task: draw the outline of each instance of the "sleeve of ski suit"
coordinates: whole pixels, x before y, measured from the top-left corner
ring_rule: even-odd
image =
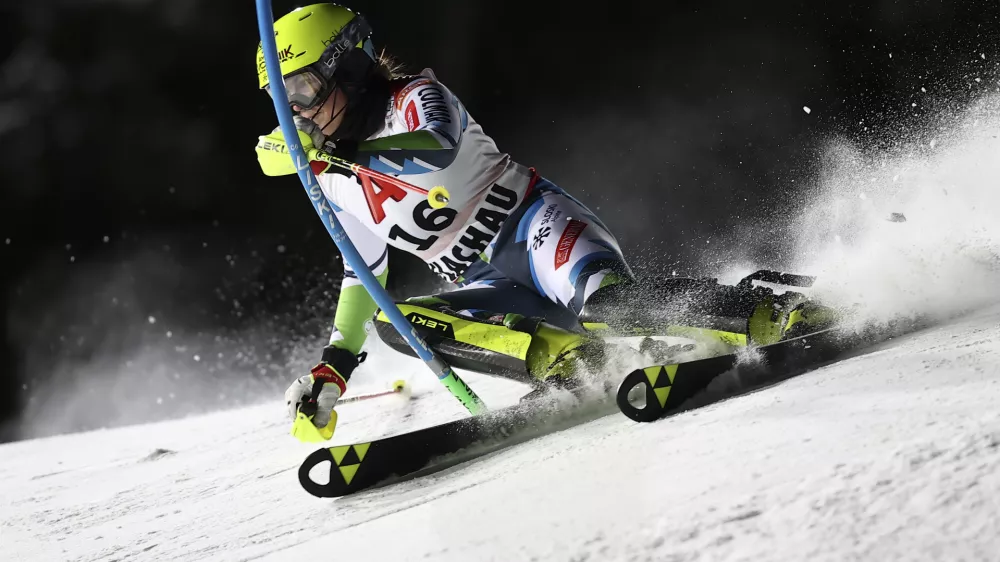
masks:
[[[345,259],[343,262],[344,274],[334,320],[334,326],[329,345],[347,350],[355,355],[359,354],[367,335],[364,326],[365,322],[371,319],[377,307],[375,302]],[[343,211],[338,211],[335,215],[370,270],[384,289],[388,274],[388,247],[386,243],[367,228],[355,217]]]
[[[426,173],[432,169],[420,167],[413,168],[405,163],[407,159],[413,162],[426,162],[436,169],[446,168],[454,161],[467,120],[458,99],[441,83],[426,77],[418,77],[405,85],[396,93],[392,102],[393,119],[405,125],[406,132],[370,140],[360,144],[358,148],[357,162],[370,168],[378,170],[386,170],[387,166],[404,174]]]

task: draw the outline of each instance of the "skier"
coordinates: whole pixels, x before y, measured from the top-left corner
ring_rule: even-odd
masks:
[[[438,352],[455,367],[510,376],[531,382],[566,383],[584,368],[602,367],[604,344],[583,327],[585,322],[607,323],[614,312],[632,322],[648,320],[648,307],[621,309],[630,294],[635,297],[636,280],[610,230],[586,206],[546,178],[502,152],[455,95],[427,69],[419,75],[402,75],[391,58],[375,53],[369,25],[361,15],[334,3],[320,3],[293,10],[274,23],[281,72],[304,150],[315,148],[427,189],[444,185],[451,195],[446,207],[435,209],[422,195],[364,178],[321,161],[310,162],[323,193],[366,265],[384,287],[388,274],[388,244],[418,256],[443,279],[458,286],[457,290],[397,303],[405,316]],[[415,355],[377,307],[346,261],[332,335],[317,365],[291,384],[285,396],[293,420],[304,402],[315,406],[314,425],[325,428],[357,365],[366,336],[365,323],[374,317],[377,332],[393,349]],[[747,331],[748,318],[762,318],[764,334],[783,322],[771,321],[773,302],[718,290],[718,284],[679,279],[666,292],[687,295],[696,315],[728,318],[739,333]],[[295,174],[280,127],[259,139],[257,157],[266,176]],[[257,49],[259,86],[270,92],[262,48]]]

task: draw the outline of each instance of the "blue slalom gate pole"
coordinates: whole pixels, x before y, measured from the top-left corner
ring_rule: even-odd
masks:
[[[326,198],[312,170],[307,156],[299,140],[280,69],[275,38],[271,0],[256,0],[256,6],[259,32],[273,101],[278,120],[290,154],[300,179],[321,220],[348,264],[355,272],[365,288],[410,346],[439,379],[474,416],[487,411],[486,405],[438,354],[433,351],[419,335],[369,269],[334,214],[334,210],[341,210]]]

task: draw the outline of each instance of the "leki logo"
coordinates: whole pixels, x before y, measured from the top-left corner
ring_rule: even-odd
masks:
[[[287,153],[287,145],[282,142],[278,142],[268,139],[265,137],[260,137],[258,147],[264,150],[285,154]]]
[[[411,312],[406,318],[414,326],[421,326],[430,329],[431,331],[447,337],[454,338],[454,330],[450,323],[425,316],[415,312]]]

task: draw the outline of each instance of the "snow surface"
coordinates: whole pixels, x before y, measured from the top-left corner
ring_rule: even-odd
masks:
[[[281,402],[175,421],[24,441],[0,446],[1,545],[4,560],[297,560],[319,556],[348,560],[989,560],[1000,551],[1000,307],[897,339],[874,350],[770,387],[649,424],[637,424],[618,413],[488,455],[436,474],[330,501],[307,495],[297,483],[296,466],[313,448],[291,439]],[[446,391],[418,384],[410,403],[395,397],[344,405],[338,439],[463,415]],[[466,375],[495,404],[512,402],[524,388],[510,382]]]
[[[993,94],[889,151],[868,154],[845,143],[832,143],[812,197],[788,228],[799,244],[792,272],[819,275],[816,296],[859,305],[858,326],[917,316],[939,322],[935,327],[894,339],[863,353],[752,393],[704,406],[651,424],[638,424],[616,413],[508,448],[429,476],[333,500],[314,498],[299,487],[296,467],[316,446],[303,445],[288,435],[289,424],[281,398],[257,406],[156,423],[26,440],[0,446],[0,558],[5,561],[333,560],[699,560],[1000,560],[1000,257],[1000,95]],[[374,352],[358,372],[352,392],[379,390],[404,373],[414,387],[411,401],[394,397],[342,405],[336,443],[346,443],[433,424],[466,414],[417,361]],[[517,383],[461,373],[493,408],[514,403],[526,389]],[[747,263],[719,276],[736,278],[759,265]],[[958,319],[955,310],[977,311]],[[906,222],[885,220],[895,212]]]

